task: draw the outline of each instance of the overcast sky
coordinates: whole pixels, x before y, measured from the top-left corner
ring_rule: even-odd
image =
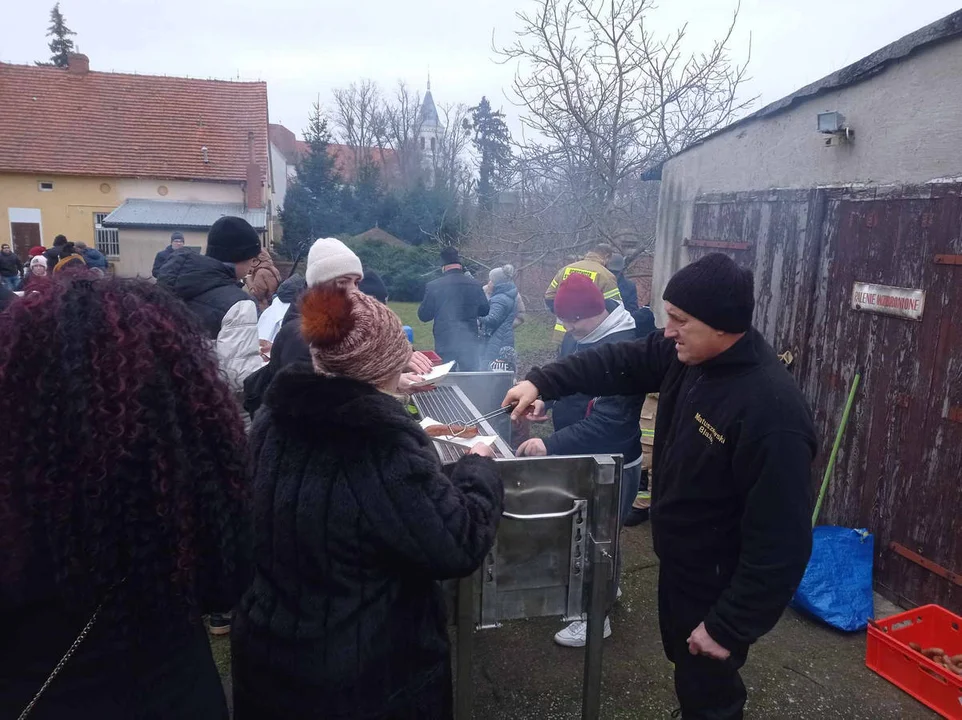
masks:
[[[271,122],[281,122],[300,135],[314,100],[329,104],[331,90],[367,76],[389,91],[400,78],[422,92],[430,68],[435,101],[474,104],[485,94],[505,111],[516,130],[518,111],[507,98],[514,67],[494,63],[491,42],[509,43],[517,26],[515,11],[533,6],[535,0],[270,0],[61,0],[61,7],[81,51],[89,55],[91,70],[265,80],[268,85]],[[745,96],[759,96],[755,109],[866,55],[880,47],[959,8],[960,0],[743,0],[733,46],[737,60],[746,57],[751,37],[750,81],[744,87]],[[0,62],[28,63],[48,58],[45,34],[52,0],[0,0]],[[736,0],[662,0],[652,19],[653,27],[669,33],[688,20],[691,47],[710,46],[711,36],[726,25]]]

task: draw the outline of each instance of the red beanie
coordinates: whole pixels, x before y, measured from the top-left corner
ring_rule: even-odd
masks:
[[[32,246],[28,251],[28,256],[33,257],[41,255],[45,252],[45,248],[42,246]]]
[[[603,294],[596,284],[587,275],[574,271],[560,284],[554,300],[555,313],[561,320],[576,320],[598,316],[605,311],[605,302]]]

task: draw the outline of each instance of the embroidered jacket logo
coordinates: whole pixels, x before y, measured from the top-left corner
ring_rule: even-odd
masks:
[[[726,438],[713,427],[700,413],[696,413],[695,418],[696,421],[699,425],[699,433],[708,439],[710,444],[717,442],[725,445]]]

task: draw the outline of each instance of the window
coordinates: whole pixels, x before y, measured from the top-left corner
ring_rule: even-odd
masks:
[[[432,137],[430,140],[430,145],[432,154],[436,149],[436,138]]]
[[[421,150],[424,150],[425,148],[425,138],[422,136],[420,139],[420,146]]]
[[[103,228],[102,223],[109,213],[94,213],[94,217],[96,241],[96,248],[105,255],[109,257],[119,257],[119,230],[115,228]]]
[[[54,187],[53,182],[43,181],[38,183],[38,187],[39,191],[52,191]]]

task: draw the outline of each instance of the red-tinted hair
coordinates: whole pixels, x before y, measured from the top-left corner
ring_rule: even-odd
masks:
[[[230,607],[243,589],[249,559],[245,434],[235,400],[221,377],[208,339],[185,305],[164,290],[143,281],[103,279],[77,275],[41,285],[0,315],[0,417],[4,418],[5,437],[0,446],[0,574],[5,580],[1,592],[9,603],[44,591],[32,586],[40,577],[69,607],[92,608],[125,577],[122,595],[109,605],[111,613],[152,619],[153,624]]]

